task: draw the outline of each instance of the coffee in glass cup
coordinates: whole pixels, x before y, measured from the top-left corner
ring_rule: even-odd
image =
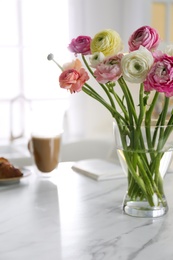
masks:
[[[58,165],[59,159],[60,150],[61,142],[61,135],[47,137],[39,136],[34,136],[34,134],[31,138],[32,152],[34,161],[39,171],[45,173],[49,173],[53,171]]]
[[[49,176],[58,166],[60,155],[62,135],[63,133],[63,115],[58,110],[52,100],[50,103],[45,102],[33,105],[32,110],[31,116],[30,131],[30,140],[28,144],[28,147],[33,159],[36,173],[42,176]]]

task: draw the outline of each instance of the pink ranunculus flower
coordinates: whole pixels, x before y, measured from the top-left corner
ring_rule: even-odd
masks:
[[[121,76],[122,75],[121,66],[121,60],[123,56],[123,54],[119,54],[108,58],[104,60],[100,63],[97,66],[95,71],[94,72],[94,76],[95,76],[97,81],[100,83],[114,82],[118,80]]]
[[[72,93],[81,91],[82,87],[89,78],[88,74],[84,68],[83,69],[82,64],[80,60],[78,58],[70,63],[66,63],[63,67],[64,70],[59,77],[59,83],[61,88],[68,89]]]
[[[91,37],[87,36],[78,36],[77,38],[73,38],[71,42],[68,47],[69,50],[74,53],[77,54],[79,53],[85,55],[91,54],[90,45],[91,41]]]
[[[151,26],[142,26],[133,33],[130,37],[128,43],[129,47],[129,51],[133,51],[139,49],[139,48],[141,45],[145,47],[149,50],[152,51],[158,47],[160,40],[160,38],[158,33],[155,29],[150,27]]]
[[[155,59],[155,61],[150,70],[147,76],[145,82],[144,80],[144,85],[145,91],[149,91],[156,90],[157,92],[161,92],[165,93],[166,96],[169,97],[173,96],[173,56],[169,56],[165,54],[161,55],[163,56],[157,56]]]

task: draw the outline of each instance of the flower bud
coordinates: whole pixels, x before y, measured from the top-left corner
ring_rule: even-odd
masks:
[[[50,53],[47,57],[48,60],[53,60],[54,59],[54,55]]]

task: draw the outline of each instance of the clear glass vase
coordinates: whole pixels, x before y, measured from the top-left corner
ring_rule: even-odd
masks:
[[[123,124],[119,125],[114,120],[113,126],[116,148],[120,163],[124,172],[127,177],[127,190],[123,202],[123,212],[131,216],[140,217],[151,217],[153,218],[163,216],[168,211],[168,207],[164,191],[164,177],[172,160],[173,148],[173,126],[156,126],[154,121],[148,126],[141,125],[140,128]]]

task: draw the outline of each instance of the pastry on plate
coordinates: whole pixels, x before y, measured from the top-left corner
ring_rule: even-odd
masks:
[[[3,157],[0,157],[0,179],[5,179],[9,178],[22,177],[23,175],[24,174],[20,171],[21,170],[17,168],[12,165],[9,161],[9,160]]]

